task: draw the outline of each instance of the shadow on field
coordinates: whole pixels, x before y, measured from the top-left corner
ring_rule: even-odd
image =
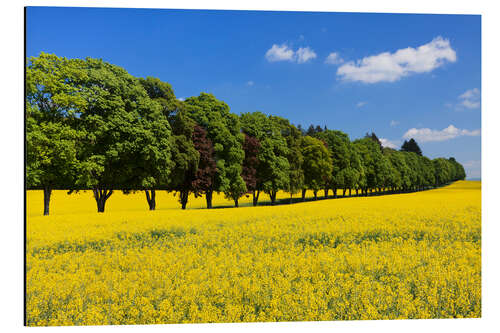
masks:
[[[366,197],[364,198],[396,194],[409,194],[413,193],[422,192],[434,189],[443,188],[451,184],[453,184],[449,183],[441,186],[431,187],[418,191],[394,192],[390,190],[369,193],[368,195],[362,195],[361,193],[357,195],[354,193],[351,195],[340,195],[338,194],[335,198],[332,194],[327,197],[323,195],[318,195],[316,200],[314,197],[308,197],[304,199],[304,200],[300,197],[277,199],[274,204],[269,200],[265,200],[259,201],[257,207],[262,206],[274,206],[294,204],[301,203],[318,201],[334,199],[340,199],[360,197]],[[243,207],[254,207],[252,202],[247,202],[243,203],[240,203],[238,208],[232,204],[213,206],[212,209],[240,208]],[[198,208],[187,208],[190,209],[208,209],[205,207],[200,207]]]

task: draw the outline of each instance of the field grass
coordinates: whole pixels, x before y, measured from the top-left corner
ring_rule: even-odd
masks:
[[[157,211],[148,211],[144,192],[126,196],[118,192],[112,195],[103,214],[98,214],[91,192],[68,196],[63,190],[53,193],[50,217],[42,216],[42,192],[27,191],[27,325],[52,325],[145,324],[156,323],[380,319],[481,317],[481,182],[461,181],[446,187],[418,193],[317,201],[288,205],[205,210],[203,198],[190,198],[189,209],[182,212],[176,198],[164,192],[157,193]],[[214,206],[232,205],[221,196],[215,196]],[[241,203],[248,206],[252,198],[245,198]]]

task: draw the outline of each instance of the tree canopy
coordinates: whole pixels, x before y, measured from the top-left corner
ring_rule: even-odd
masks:
[[[318,125],[312,125],[305,131],[301,125],[294,126],[285,118],[256,111],[238,115],[231,112],[228,104],[205,92],[184,101],[177,99],[171,84],[154,77],[136,78],[122,68],[98,59],[68,59],[42,52],[38,57],[30,57],[26,71],[26,188],[44,190],[44,214],[49,214],[50,195],[53,189],[65,189],[70,191],[93,190],[98,212],[104,212],[106,201],[114,191],[144,191],[150,210],[156,209],[155,191],[164,190],[177,192],[182,209],[186,208],[190,194],[197,196],[205,195],[208,208],[212,208],[212,192],[221,192],[238,206],[240,197],[252,192],[254,206],[258,204],[260,192],[268,193],[271,204],[276,203],[278,190],[290,193],[290,202],[294,193],[302,191],[303,199],[307,190],[312,190],[316,199],[319,189],[325,190],[325,198],[332,189],[336,198],[339,188],[344,196],[352,190],[366,195],[388,191],[393,193],[416,191],[443,185],[466,177],[464,167],[452,157],[430,159],[424,156],[414,138],[404,142],[400,151],[383,147],[374,132],[352,142],[346,133]]]

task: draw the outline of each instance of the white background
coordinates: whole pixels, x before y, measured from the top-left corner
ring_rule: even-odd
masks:
[[[500,185],[498,171],[500,164],[499,116],[500,74],[499,68],[500,56],[500,15],[497,1],[425,0],[404,1],[398,0],[355,0],[332,2],[313,0],[302,1],[246,0],[240,2],[216,0],[196,1],[192,0],[158,1],[143,0],[139,1],[24,1],[3,2],[0,10],[1,40],[0,82],[1,86],[0,118],[2,185],[0,192],[1,263],[0,326],[6,332],[22,330],[65,331],[95,330],[99,331],[134,330],[186,332],[202,331],[223,332],[264,330],[301,332],[306,330],[321,331],[362,332],[420,332],[424,331],[483,332],[500,331],[500,276],[499,272],[500,252],[500,225],[498,189]],[[482,185],[483,200],[482,213],[482,265],[482,306],[482,319],[320,322],[263,323],[247,324],[203,324],[42,328],[23,328],[23,202],[24,198],[23,179],[23,121],[24,21],[23,6],[39,6],[67,6],[220,9],[299,10],[316,11],[469,14],[482,14]]]

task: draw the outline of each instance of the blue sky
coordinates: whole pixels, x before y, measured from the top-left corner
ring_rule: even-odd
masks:
[[[167,10],[28,7],[27,12],[26,51],[28,57],[37,55],[42,51],[70,58],[96,57],[123,67],[133,75],[142,77],[154,76],[172,84],[178,99],[209,92],[227,103],[235,113],[258,111],[282,116],[306,128],[311,124],[319,124],[348,133],[351,139],[362,137],[366,132],[374,131],[387,146],[400,146],[404,138],[415,137],[426,155],[432,158],[453,156],[466,167],[468,178],[480,178],[481,152],[481,17],[476,15],[433,15],[285,12]]]

